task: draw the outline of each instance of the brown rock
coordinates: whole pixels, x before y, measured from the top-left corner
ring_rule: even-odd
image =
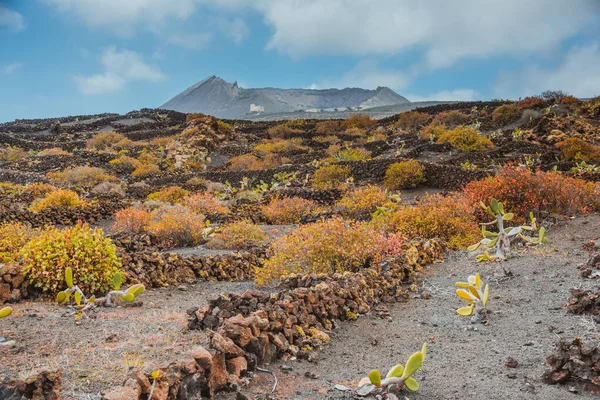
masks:
[[[225,354],[229,358],[242,356],[246,353],[239,347],[230,339],[226,338],[215,332],[211,340],[211,346],[218,351]]]
[[[11,288],[9,284],[5,283],[1,283],[0,286],[0,304],[1,304],[7,301],[11,298]]]
[[[505,366],[509,368],[517,368],[518,364],[518,363],[514,358],[510,357],[508,357],[505,361]]]
[[[212,358],[213,364],[209,380],[209,386],[211,393],[212,393],[226,387],[228,380],[228,376],[226,363],[225,358],[225,354],[221,352],[214,352]]]
[[[226,361],[227,369],[229,373],[239,377],[243,375],[247,370],[247,360],[243,357],[237,357]]]
[[[205,370],[211,370],[213,362],[212,358],[212,354],[202,346],[196,346],[191,349],[190,356],[194,358],[198,365]]]

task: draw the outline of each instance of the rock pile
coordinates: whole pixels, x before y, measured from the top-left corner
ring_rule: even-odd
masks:
[[[545,382],[551,384],[563,384],[572,381],[579,381],[584,383],[586,389],[594,393],[600,393],[600,347],[592,344],[583,344],[579,338],[570,341],[562,341],[557,344],[557,351],[546,359],[552,369],[545,372],[544,377]]]

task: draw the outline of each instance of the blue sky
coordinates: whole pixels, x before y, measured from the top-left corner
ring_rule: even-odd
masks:
[[[189,86],[213,74],[230,81],[237,80],[241,87],[328,88],[388,86],[411,100],[461,100],[522,97],[550,89],[560,89],[581,97],[600,95],[600,2],[596,0],[551,0],[506,0],[432,0],[420,2],[412,0],[27,0],[0,1],[0,121],[29,118],[112,112],[123,113],[144,107],[157,107]]]

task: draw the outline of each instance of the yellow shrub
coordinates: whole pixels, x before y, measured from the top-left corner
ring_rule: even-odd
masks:
[[[30,239],[36,235],[38,231],[31,228],[21,222],[4,222],[0,224],[0,263],[13,262],[17,260],[21,249]]]
[[[367,160],[371,158],[371,153],[363,148],[347,148],[345,149],[336,151],[332,155],[336,161],[358,161]]]
[[[317,123],[315,129],[316,133],[321,134],[329,134],[340,131],[341,129],[340,124],[338,121],[330,120],[325,120],[327,121],[322,121]]]
[[[86,293],[106,292],[110,287],[114,273],[118,272],[121,265],[120,259],[116,255],[116,248],[110,239],[104,237],[103,231],[98,228],[91,229],[87,224],[78,224],[61,230],[55,227],[48,227],[38,236],[30,240],[23,248],[21,252],[26,276],[34,286],[44,291],[57,292],[65,287],[65,271],[67,267],[71,267],[75,276],[77,276],[78,286]]]
[[[418,135],[423,139],[434,141],[444,134],[447,130],[446,125],[437,123],[438,122],[433,122],[423,127],[422,127]]]
[[[24,150],[15,146],[10,146],[6,149],[0,149],[0,161],[16,162],[27,157],[28,153]]]
[[[229,209],[219,198],[209,193],[201,192],[190,196],[184,199],[183,204],[195,213],[207,215],[219,214],[226,215],[230,213]]]
[[[305,146],[302,146],[302,138],[292,138],[294,139],[279,140],[269,141],[256,145],[254,148],[255,151],[263,153],[278,153],[294,151],[303,150],[309,149]]]
[[[254,246],[258,246],[266,244],[269,240],[268,235],[258,226],[246,220],[244,220],[226,225],[221,228],[219,233],[215,234],[209,242],[207,247],[214,249],[225,249],[236,250]]]
[[[11,182],[0,182],[0,194],[5,194],[7,195],[20,193],[23,189],[23,185],[15,184]]]
[[[229,162],[229,170],[234,171],[257,170],[265,170],[277,167],[284,164],[292,162],[289,158],[270,153],[261,158],[251,154],[246,154],[234,157]]]
[[[407,130],[415,130],[426,123],[430,120],[430,114],[415,111],[411,111],[398,114],[397,119],[393,126],[396,128],[399,128]]]
[[[600,146],[595,145],[578,138],[568,138],[556,144],[556,148],[561,150],[564,160],[571,161],[575,160],[592,161],[600,161]]]
[[[460,126],[452,130],[447,131],[438,138],[437,143],[450,143],[455,148],[461,151],[465,152],[482,151],[494,148],[493,142],[487,136],[482,136],[478,130],[469,127]]]
[[[166,203],[176,204],[180,202],[190,194],[190,192],[178,186],[170,186],[159,190],[161,191],[151,193],[147,197],[148,200],[159,201]]]
[[[343,121],[342,120],[341,126],[345,131],[352,128],[367,129],[371,129],[377,126],[377,121],[366,114],[355,114]]]
[[[520,110],[517,104],[506,104],[496,107],[492,113],[492,120],[501,124],[508,124],[518,119],[520,115]]]
[[[72,185],[78,187],[91,187],[103,182],[119,180],[115,177],[108,174],[101,168],[84,166],[80,166],[63,170],[64,171],[50,172],[45,175],[50,179],[63,183]]]
[[[288,137],[294,134],[298,134],[303,131],[294,128],[288,124],[280,124],[272,127],[267,130],[267,133],[271,139],[280,139]]]
[[[395,191],[396,190],[416,187],[417,185],[426,181],[424,174],[425,169],[422,164],[415,160],[406,160],[408,161],[403,161],[390,165],[386,171],[384,182],[384,186],[389,190]]]
[[[128,149],[133,147],[135,143],[122,134],[112,131],[107,132],[102,132],[95,135],[90,138],[86,143],[86,148],[89,150],[101,151],[105,151],[111,149],[119,150],[120,149]]]
[[[110,161],[109,160],[109,164],[114,166],[118,169],[123,171],[124,170],[128,170],[132,171],[138,168],[141,164],[141,162],[134,158],[123,154],[118,157]]]
[[[368,185],[366,186],[357,188],[344,195],[336,204],[336,206],[342,215],[355,218],[358,218],[369,215],[375,211],[380,206],[393,206],[384,190],[377,186],[373,185]]]
[[[141,233],[147,231],[153,215],[148,211],[141,208],[131,207],[118,211],[115,215],[115,221],[113,225],[113,231],[120,233]]]
[[[63,148],[55,147],[53,148],[45,149],[36,154],[40,157],[51,156],[71,155],[71,153],[62,149]]]
[[[467,124],[469,120],[469,116],[463,113],[458,110],[450,110],[452,111],[442,112],[438,114],[434,117],[433,122],[439,125],[445,125],[449,127],[453,128],[458,126]]]
[[[45,197],[34,200],[30,207],[30,211],[39,212],[45,209],[54,207],[61,208],[70,208],[78,206],[83,206],[90,203],[81,200],[76,192],[69,190],[60,189],[48,193]]]
[[[346,180],[351,177],[351,170],[350,166],[330,165],[325,165],[318,168],[314,173],[312,177],[312,186],[319,189],[326,189],[339,188],[345,186]]]
[[[145,163],[141,163],[131,174],[132,177],[145,177],[153,175],[161,171],[160,170],[160,169],[157,165],[153,164]]]
[[[292,197],[278,198],[276,197],[271,200],[269,204],[261,207],[261,212],[264,218],[271,224],[295,224],[299,223],[303,217],[320,213],[321,209],[316,202],[298,197]]]
[[[314,141],[318,143],[328,143],[333,144],[338,143],[342,140],[336,136],[330,135],[326,136],[317,136],[312,139]]]
[[[234,127],[230,124],[220,120],[217,121],[218,131],[221,133],[227,134],[233,132]]]
[[[57,189],[55,186],[49,184],[38,182],[39,183],[34,183],[27,186],[23,188],[23,193],[29,196],[33,199],[41,198],[54,191]]]
[[[203,241],[203,231],[205,228],[205,217],[192,211],[181,205],[164,205],[152,211],[152,217],[147,229],[151,233],[156,236],[162,247],[187,246],[197,245]]]

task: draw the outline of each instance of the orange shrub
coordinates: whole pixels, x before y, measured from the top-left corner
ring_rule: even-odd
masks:
[[[252,154],[244,154],[238,156],[232,157],[229,162],[229,170],[234,171],[242,171],[249,170],[251,166],[259,161],[258,157]]]
[[[118,211],[115,215],[115,221],[113,225],[113,231],[121,233],[141,233],[147,231],[151,221],[152,215],[150,212],[142,208],[131,207]]]
[[[45,149],[36,154],[40,157],[51,156],[71,155],[71,153],[62,149],[63,148],[55,147],[53,148]]]
[[[436,122],[433,122],[421,128],[419,135],[422,139],[426,139],[428,140],[435,141],[447,131],[447,126]]]
[[[196,245],[204,241],[203,233],[205,227],[205,217],[194,212],[181,205],[164,205],[152,211],[152,217],[147,229],[150,233],[154,234],[163,247],[172,247],[179,246]]]
[[[521,110],[533,108],[543,103],[543,99],[537,96],[530,96],[532,97],[527,97],[521,100],[517,103],[517,107]]]
[[[258,226],[247,220],[240,221],[228,224],[219,229],[219,233],[215,234],[208,243],[208,247],[214,249],[224,249],[237,250],[249,247],[264,245],[269,241],[268,235]]]
[[[320,208],[316,202],[298,197],[290,197],[278,198],[276,197],[271,200],[269,204],[261,207],[261,212],[264,218],[271,224],[295,224],[299,223],[303,217],[316,214],[320,211]]]
[[[315,129],[316,133],[324,135],[330,134],[335,132],[339,132],[341,129],[340,123],[338,121],[330,120],[325,120],[327,121],[322,121],[317,123]]]
[[[276,154],[270,153],[261,158],[251,154],[246,154],[238,156],[232,157],[229,162],[229,170],[234,171],[259,170],[265,170],[277,167],[284,164],[292,162],[289,158],[280,156]]]
[[[325,165],[318,168],[314,173],[312,177],[312,186],[319,189],[326,189],[339,188],[344,186],[347,179],[351,177],[351,170],[350,166],[330,165]]]
[[[388,197],[385,191],[379,187],[374,185],[369,185],[357,188],[344,195],[336,204],[336,206],[342,215],[355,218],[367,216],[374,212],[380,206],[387,206],[391,205]]]
[[[160,190],[161,191],[151,193],[147,197],[148,200],[159,201],[166,203],[176,204],[180,202],[190,194],[190,192],[178,186],[169,186]]]
[[[196,213],[207,215],[220,214],[225,215],[230,213],[229,208],[219,199],[210,193],[200,192],[183,199],[183,204],[189,209]]]
[[[579,138],[576,138],[568,138],[556,144],[556,146],[562,153],[564,160],[571,161],[575,160],[592,161],[596,161],[600,160],[600,147],[596,145],[587,142]]]
[[[515,104],[507,104],[496,107],[492,113],[492,120],[501,124],[508,124],[517,120],[520,115],[520,111],[519,107]]]
[[[493,142],[486,136],[481,135],[477,129],[463,126],[460,126],[454,129],[446,131],[438,138],[437,143],[450,143],[455,148],[461,151],[465,152],[482,151],[490,149],[494,147]]]
[[[307,147],[302,145],[303,140],[300,138],[292,138],[294,139],[279,140],[269,141],[256,145],[254,148],[255,151],[263,153],[278,153],[294,151],[303,150],[307,150]]]
[[[81,200],[76,192],[69,190],[60,189],[48,193],[45,197],[34,200],[29,209],[35,212],[39,212],[45,209],[54,207],[61,208],[70,208],[89,204],[89,203]]]
[[[430,120],[430,114],[414,111],[399,113],[396,121],[393,126],[396,128],[399,128],[409,130],[416,130],[421,126],[425,124]]]
[[[147,177],[156,174],[160,172],[160,169],[156,164],[142,163],[136,167],[134,171],[132,171],[131,176],[134,177]]]
[[[301,132],[303,131],[293,128],[287,124],[280,124],[269,128],[267,132],[270,138],[275,139],[275,138],[280,139],[287,138],[295,134],[303,133]]]
[[[387,241],[385,235],[368,224],[343,219],[335,217],[310,224],[301,226],[291,233],[275,241],[271,247],[271,257],[265,262],[265,266],[256,270],[255,274],[257,283],[261,284],[290,274],[311,273],[330,273],[348,271],[356,271],[369,266],[378,264],[386,257],[387,247]]]
[[[366,114],[355,114],[341,122],[341,126],[345,131],[351,128],[355,128],[366,129],[366,130],[371,129],[377,126],[377,121]]]
[[[416,187],[417,185],[426,181],[424,174],[425,168],[421,163],[415,160],[408,160],[392,164],[387,168],[384,180],[384,186],[389,190],[396,190]]]
[[[115,177],[108,174],[101,168],[84,166],[75,167],[55,172],[49,172],[45,175],[50,179],[63,183],[85,188],[94,186],[101,182],[114,181],[119,180]]]
[[[479,213],[482,220],[490,218],[479,207],[480,200],[489,205],[492,198],[502,201],[506,210],[515,214],[515,222],[521,223],[525,221],[532,210],[537,215],[547,215],[551,213],[568,216],[578,213],[586,212],[599,203],[593,190],[597,190],[595,184],[579,179],[568,177],[556,172],[533,172],[527,168],[505,167],[495,176],[467,184],[464,190],[468,202],[475,211]]]
[[[560,104],[569,105],[573,104],[577,104],[581,101],[579,99],[575,97],[570,95],[566,95],[560,99]]]
[[[135,146],[135,142],[129,139],[121,133],[112,131],[108,132],[102,132],[95,135],[89,139],[86,143],[86,148],[90,150],[101,151],[105,151],[111,149],[127,149],[131,148]]]
[[[465,125],[469,121],[470,117],[458,110],[450,110],[452,111],[442,112],[438,114],[434,117],[433,122],[438,124],[447,126],[448,127],[453,128],[460,125]]]
[[[466,203],[454,197],[444,197],[440,195],[427,195],[413,207],[403,207],[390,214],[379,216],[373,219],[372,224],[385,230],[399,233],[408,239],[421,238],[429,239],[438,238],[447,242],[451,248],[464,248],[476,242],[480,235],[480,231],[476,220],[472,213],[472,208]]]

